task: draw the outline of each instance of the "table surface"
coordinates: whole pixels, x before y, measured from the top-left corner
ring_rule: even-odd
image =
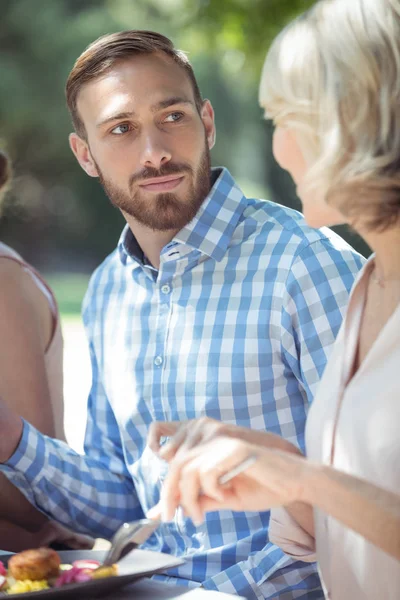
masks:
[[[143,579],[107,596],[103,596],[104,599],[121,600],[174,600],[178,598],[182,600],[240,600],[240,597],[213,591],[204,590],[199,588],[189,590],[185,587],[173,585],[147,579]]]

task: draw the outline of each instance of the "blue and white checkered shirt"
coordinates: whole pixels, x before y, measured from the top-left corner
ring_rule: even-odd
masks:
[[[93,274],[84,304],[84,319],[90,345],[94,381],[89,398],[85,456],[80,456],[61,442],[45,437],[25,422],[22,440],[12,458],[1,468],[38,508],[60,521],[95,536],[109,537],[122,522],[141,518],[158,500],[168,466],[145,446],[150,422],[192,419],[205,415],[231,423],[276,433],[304,449],[304,431],[307,412],[339,328],[352,284],[364,260],[331,230],[313,230],[306,225],[300,213],[270,202],[246,198],[225,169],[214,171],[215,183],[197,215],[162,251],[159,272],[148,264],[129,228],[125,228],[117,248]],[[186,563],[168,574],[179,583],[202,582],[205,588],[235,593],[251,598],[323,598],[315,566],[294,561],[268,541],[269,513],[209,513],[204,524],[197,528],[178,511],[172,524],[163,524],[143,547],[185,557]]]

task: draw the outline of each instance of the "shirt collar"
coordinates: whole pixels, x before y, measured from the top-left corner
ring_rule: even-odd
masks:
[[[186,244],[213,258],[218,261],[222,260],[241,216],[247,205],[247,201],[242,191],[237,185],[229,172],[226,168],[213,168],[212,173],[214,183],[210,191],[193,220],[184,227],[174,238],[174,242]],[[135,261],[137,266],[143,265],[143,253],[128,225],[126,225],[119,240],[118,248],[121,261],[124,265]]]

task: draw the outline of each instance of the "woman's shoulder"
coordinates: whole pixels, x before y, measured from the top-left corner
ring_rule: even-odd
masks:
[[[2,327],[10,328],[16,323],[26,323],[30,322],[36,327],[39,323],[40,333],[44,349],[48,345],[53,327],[53,310],[49,303],[49,298],[45,296],[37,281],[30,272],[30,268],[17,253],[3,254],[0,248],[0,283],[1,287],[0,302],[1,321]]]
[[[50,305],[52,313],[57,314],[57,304],[53,292],[41,274],[17,252],[12,248],[0,242],[0,278],[2,290],[6,289],[11,292],[20,289],[24,289],[25,293],[28,293],[28,299],[32,294],[36,296],[40,290],[41,303],[45,302]],[[45,299],[41,299],[44,294]]]

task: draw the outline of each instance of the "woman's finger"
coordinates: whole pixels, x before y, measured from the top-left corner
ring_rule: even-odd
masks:
[[[190,425],[188,425],[185,432],[185,436],[180,443],[177,449],[175,454],[175,458],[179,460],[185,457],[187,453],[197,447],[202,443],[203,439],[202,431],[194,422],[190,422]]]
[[[221,479],[232,474],[234,469],[240,466],[254,451],[253,447],[246,442],[229,438],[221,438],[209,444],[208,458],[204,461],[201,473],[201,483],[203,492],[206,496],[214,498],[219,501],[222,501],[226,492],[235,487],[235,482],[239,476],[240,472],[230,480],[226,486],[221,483]]]
[[[199,464],[203,461],[203,457],[207,449],[202,446],[198,446],[181,454],[176,453],[169,466],[168,475],[164,482],[161,497],[161,501],[163,516],[163,520],[171,520],[177,508],[182,501],[180,491],[181,483],[185,478],[183,471],[187,465],[199,457]],[[205,464],[207,464],[207,458],[205,458]],[[196,469],[198,467],[196,462]]]
[[[169,467],[168,474],[163,484],[160,502],[162,509],[162,519],[165,521],[172,520],[176,510],[180,503],[180,482],[182,475],[182,470],[188,460],[192,457],[190,455],[180,459],[173,459]]]
[[[204,521],[204,516],[199,505],[199,499],[202,492],[201,488],[201,484],[198,467],[196,464],[196,458],[182,469],[182,476],[179,482],[180,503],[186,515],[190,517],[196,525],[200,525]]]
[[[206,495],[200,496],[199,501],[199,508],[203,515],[208,512],[224,510],[241,511],[243,510],[239,500],[236,495],[233,488],[231,489],[227,489],[223,491],[223,500],[217,500]]]
[[[179,481],[180,501],[187,514],[198,522],[202,516],[199,506],[200,495],[205,495],[221,503],[225,500],[224,491],[219,479],[249,456],[249,448],[247,444],[239,440],[234,440],[230,438],[220,438],[198,448],[192,456],[181,469]]]

